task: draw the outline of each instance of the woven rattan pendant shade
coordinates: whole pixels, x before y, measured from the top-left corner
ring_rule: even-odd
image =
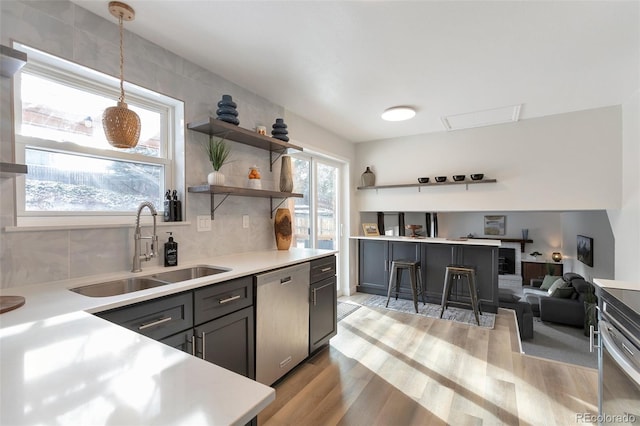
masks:
[[[125,102],[124,81],[123,26],[123,20],[132,21],[135,16],[134,10],[126,4],[118,2],[109,2],[109,8],[110,12],[119,19],[120,39],[120,96],[117,106],[108,108],[104,111],[102,121],[106,138],[111,145],[117,148],[132,148],[136,146],[140,137],[141,124],[139,116],[133,111],[129,110]]]

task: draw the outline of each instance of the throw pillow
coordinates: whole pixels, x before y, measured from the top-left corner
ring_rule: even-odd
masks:
[[[556,276],[546,275],[544,278],[542,283],[540,287],[541,290],[549,290],[549,289],[554,282],[561,278],[560,276]]]
[[[554,291],[558,288],[564,288],[568,286],[568,282],[567,284],[562,278],[559,278],[549,287],[548,292],[549,295],[552,295]]]
[[[563,288],[559,287],[554,290],[554,291],[550,296],[550,297],[570,299],[572,296],[575,291],[572,287],[565,287]]]

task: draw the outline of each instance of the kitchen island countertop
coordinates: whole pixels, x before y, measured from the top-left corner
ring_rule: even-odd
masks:
[[[333,254],[332,250],[292,249],[288,251],[269,250],[216,257],[182,264],[174,268],[149,267],[136,274],[125,272],[30,286],[2,289],[0,295],[17,295],[26,297],[26,305],[0,315],[0,390],[0,424],[22,425],[31,424],[107,425],[160,424],[210,425],[215,424],[246,424],[275,399],[275,390],[198,358],[92,315],[98,312],[298,263]],[[133,276],[144,276],[155,272],[186,268],[194,265],[213,265],[230,269],[224,273],[117,296],[94,298],[71,292],[69,288]]]
[[[351,236],[350,239],[366,239],[373,240],[392,241],[411,242],[433,244],[446,244],[469,245],[476,245],[500,247],[502,242],[499,240],[472,238],[450,238],[427,237],[395,236],[379,235],[381,236]]]

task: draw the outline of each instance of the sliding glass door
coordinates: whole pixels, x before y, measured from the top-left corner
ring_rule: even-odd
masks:
[[[338,245],[339,230],[338,221],[339,216],[338,212],[339,164],[327,159],[319,158],[302,154],[294,154],[292,158],[294,181],[294,191],[303,194],[304,198],[295,198],[293,207],[294,215],[294,239],[291,246],[302,248],[337,249]]]

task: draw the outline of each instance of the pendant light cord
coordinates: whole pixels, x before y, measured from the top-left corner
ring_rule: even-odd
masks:
[[[119,102],[124,102],[125,97],[124,92],[124,64],[123,41],[123,17],[122,12],[119,17],[120,44],[120,89],[121,93],[119,98]]]

